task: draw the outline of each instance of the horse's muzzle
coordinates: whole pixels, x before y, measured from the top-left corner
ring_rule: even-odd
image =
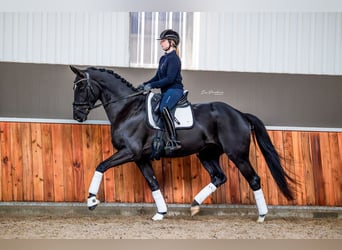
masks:
[[[75,120],[79,122],[84,122],[86,119],[78,117],[76,118],[75,116],[74,119]]]
[[[73,115],[73,119],[79,122],[83,122],[87,120],[87,114],[85,114],[82,112],[83,113],[78,112],[74,112]]]

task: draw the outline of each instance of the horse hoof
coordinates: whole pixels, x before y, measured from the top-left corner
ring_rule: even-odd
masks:
[[[164,214],[158,213],[156,213],[152,218],[153,221],[156,221],[163,220],[164,216]]]
[[[194,216],[199,213],[200,209],[200,206],[198,205],[194,206],[192,206],[190,210],[191,212],[191,216]]]
[[[266,215],[259,215],[258,219],[257,220],[258,223],[263,223]]]
[[[100,202],[95,196],[88,198],[87,203],[88,209],[92,211],[95,209]]]
[[[96,210],[94,209],[98,206],[96,205],[92,206],[87,208],[91,211]]]

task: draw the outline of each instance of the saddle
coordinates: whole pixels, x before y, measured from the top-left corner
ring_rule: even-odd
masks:
[[[170,111],[174,119],[175,129],[188,129],[192,128],[194,124],[193,113],[191,103],[187,100],[188,92],[189,91],[185,90],[182,97],[178,102],[176,106]],[[159,130],[162,128],[162,119],[159,113],[159,106],[161,99],[161,93],[156,93],[150,92],[148,95],[146,100],[147,120],[148,125],[152,128]]]

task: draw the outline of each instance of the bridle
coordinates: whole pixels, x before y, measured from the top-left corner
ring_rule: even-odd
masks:
[[[87,101],[83,102],[73,102],[73,107],[78,111],[84,114],[88,114],[91,110],[97,108],[101,106],[105,107],[110,104],[115,103],[128,98],[140,95],[143,95],[149,93],[143,90],[137,92],[120,98],[115,100],[109,101],[105,103],[100,103],[95,105],[91,102],[89,97],[89,93],[92,95],[93,99],[97,99],[95,91],[93,85],[91,84],[91,80],[88,72],[85,72],[86,76],[86,77],[79,80],[74,83],[73,87],[74,91],[77,87],[77,83],[78,84],[82,82],[87,81],[87,87],[86,85],[87,93]],[[102,88],[95,80],[95,83],[99,89],[103,89]],[[85,107],[85,110],[80,108],[81,107]]]
[[[74,110],[76,110],[79,112],[87,115],[90,111],[91,110],[100,106],[102,106],[100,104],[94,105],[90,100],[89,95],[91,95],[93,99],[97,99],[93,85],[92,86],[90,78],[88,72],[86,72],[85,71],[86,77],[79,80],[74,83],[73,88],[75,92],[76,89],[78,84],[85,81],[87,82],[86,90],[87,92],[87,96],[86,100],[88,101],[80,102],[75,102],[74,100],[73,104]]]

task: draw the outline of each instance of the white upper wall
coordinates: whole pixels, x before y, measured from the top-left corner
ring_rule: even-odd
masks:
[[[193,26],[193,33],[192,64],[184,67],[185,69],[225,71],[283,73],[342,75],[342,13],[324,12],[200,12],[195,15]],[[64,12],[14,12],[10,13],[0,12],[0,61],[34,63],[66,64],[129,67],[130,50],[129,43],[129,12],[78,12],[74,13]]]
[[[129,12],[73,13],[35,12],[32,13],[22,12],[16,13],[0,13],[0,61],[35,63],[68,64],[85,65],[128,66],[129,40]]]
[[[311,74],[321,74],[342,75],[342,13],[325,12],[327,13],[298,12],[284,13],[280,12],[236,13],[220,13],[210,12],[200,14],[198,55],[198,63],[197,68],[205,70],[213,70],[234,71],[288,73]]]

